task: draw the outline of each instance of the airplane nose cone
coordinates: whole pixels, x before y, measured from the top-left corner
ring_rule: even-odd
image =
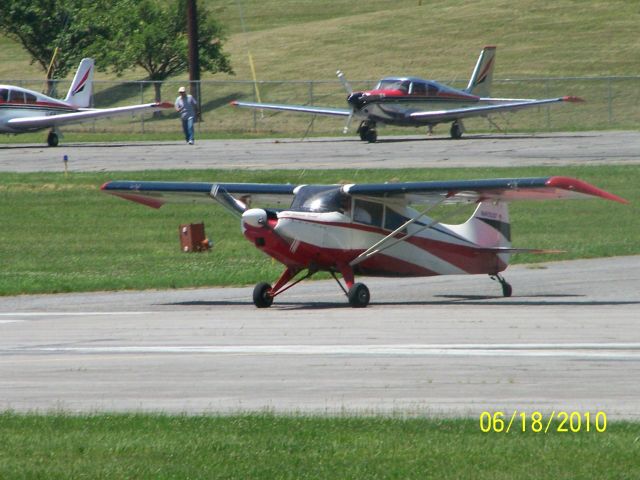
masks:
[[[242,222],[247,225],[257,228],[264,227],[267,223],[267,215],[266,211],[262,209],[255,208],[245,211],[242,215]]]
[[[348,96],[347,101],[352,107],[359,108],[364,102],[364,93],[362,92],[353,92]]]

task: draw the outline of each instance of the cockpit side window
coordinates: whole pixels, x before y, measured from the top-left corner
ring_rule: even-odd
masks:
[[[388,230],[394,231],[402,225],[407,222],[408,218],[392,209],[387,206],[385,209],[385,217],[384,228]],[[402,230],[406,233],[406,228]]]
[[[398,90],[404,92],[405,94],[409,92],[410,82],[406,80],[392,79],[387,79],[385,80],[381,80],[376,87],[376,89],[381,90]]]
[[[0,101],[3,102],[8,102],[9,92],[7,89],[3,88],[1,89],[0,90]]]
[[[7,101],[14,103],[25,103],[24,92],[16,90],[9,90],[9,100]]]
[[[425,84],[421,82],[412,82],[411,87],[411,95],[422,96],[426,95],[427,93],[427,89]]]
[[[353,220],[356,222],[381,227],[383,218],[383,205],[379,203],[359,199],[355,199],[353,203]]]

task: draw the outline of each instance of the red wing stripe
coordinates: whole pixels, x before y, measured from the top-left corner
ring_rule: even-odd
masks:
[[[618,196],[600,189],[590,184],[574,178],[558,176],[554,176],[549,178],[546,182],[546,187],[557,188],[562,190],[573,191],[588,195],[595,196],[625,204],[629,203],[628,201]]]

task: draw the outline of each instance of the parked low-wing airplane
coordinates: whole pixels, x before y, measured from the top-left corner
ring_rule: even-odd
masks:
[[[598,197],[622,203],[626,200],[577,179],[554,176],[543,178],[522,178],[335,185],[318,185],[112,181],[101,186],[102,191],[158,209],[166,202],[205,203],[215,200],[239,217],[243,234],[254,246],[284,265],[286,269],[275,284],[259,283],[254,289],[253,300],[256,307],[269,307],[277,295],[318,271],[328,271],[337,281],[353,307],[366,307],[370,300],[369,288],[353,279],[356,274],[393,277],[456,274],[487,274],[502,284],[503,296],[511,296],[512,288],[499,273],[507,268],[510,255],[519,252],[543,252],[539,250],[512,248],[508,205],[510,201]],[[432,209],[442,204],[477,204],[475,211],[465,223],[454,225],[441,223],[426,216]],[[285,209],[248,207],[258,202],[282,208],[290,198],[292,203]],[[305,270],[306,276],[294,281],[295,277]],[[342,275],[347,288],[338,280],[337,273]]]
[[[473,117],[486,117],[493,113],[513,111],[531,107],[560,102],[581,102],[580,97],[570,96],[542,99],[493,98],[489,96],[492,82],[495,61],[496,47],[487,45],[481,52],[466,89],[462,90],[453,88],[434,81],[413,77],[389,77],[381,79],[373,90],[354,92],[341,71],[336,72],[348,94],[347,101],[349,108],[320,107],[305,105],[295,105],[233,101],[231,105],[239,107],[288,111],[318,115],[341,116],[347,117],[344,133],[348,131],[352,118],[361,122],[357,131],[362,141],[375,142],[377,139],[377,126],[382,124],[414,127],[427,126],[430,132],[436,124],[451,122],[450,135],[453,139],[460,139],[464,131],[463,119]]]
[[[172,108],[174,104],[166,103],[152,103],[110,108],[89,108],[92,92],[92,85],[94,69],[94,59],[86,58],[81,61],[65,99],[58,100],[37,92],[11,85],[0,85],[0,133],[7,133],[18,134],[51,128],[47,138],[48,146],[57,146],[59,141],[59,133],[56,128],[61,125],[84,122],[92,119],[108,117],[146,110],[154,111],[164,108]]]

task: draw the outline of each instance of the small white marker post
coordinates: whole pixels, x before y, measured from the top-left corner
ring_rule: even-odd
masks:
[[[64,172],[66,178],[68,175],[68,155],[65,154],[63,157],[64,167]]]

